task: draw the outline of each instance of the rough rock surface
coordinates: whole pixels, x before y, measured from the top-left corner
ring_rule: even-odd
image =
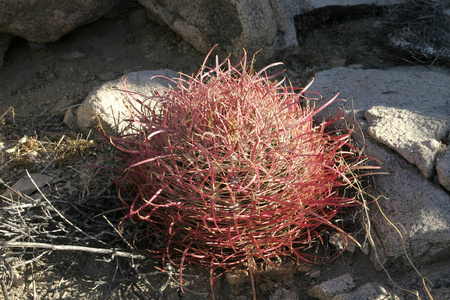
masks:
[[[350,274],[346,274],[341,276],[324,282],[320,284],[315,286],[307,292],[310,297],[316,298],[320,300],[330,300],[333,296],[347,292],[356,288],[354,281]]]
[[[276,50],[283,50],[298,45],[294,20],[294,16],[329,6],[338,7],[344,7],[360,5],[386,5],[398,3],[398,0],[354,0],[334,1],[330,0],[316,1],[276,0],[258,0],[238,1],[222,0],[218,1],[162,0],[139,0],[139,2],[147,8],[158,18],[167,24],[198,50],[204,53],[208,52],[215,44],[219,44],[219,50],[226,54],[231,53],[235,54],[245,48],[248,52],[253,53],[262,49],[260,57],[271,57]]]
[[[317,73],[311,89],[322,94],[326,100],[340,92],[340,97],[347,99],[346,103],[341,102],[335,103],[323,111],[317,118],[326,118],[337,113],[339,106],[343,106],[346,111],[346,121],[355,126],[354,142],[365,150],[365,154],[381,161],[383,165],[383,171],[387,171],[391,175],[379,176],[373,192],[374,196],[385,196],[378,201],[384,212],[391,221],[397,224],[405,240],[406,249],[413,261],[419,266],[450,257],[450,198],[447,191],[433,180],[425,178],[420,171],[384,143],[377,142],[367,133],[369,125],[363,114],[375,106],[383,106],[392,110],[407,110],[418,114],[422,117],[440,118],[450,115],[450,92],[447,85],[450,80],[448,71],[438,68],[431,70],[424,67],[402,67],[386,70],[356,70],[345,68],[337,68]],[[393,263],[403,268],[409,265],[405,258],[400,236],[381,214],[375,214],[372,223],[373,234],[376,241],[377,251],[381,264]],[[376,265],[378,264],[373,251],[371,251],[372,259]],[[378,211],[375,206],[372,211]],[[418,132],[413,134],[419,136]]]
[[[131,114],[124,104],[128,97],[131,101],[131,96],[145,101],[148,106],[157,105],[151,99],[147,99],[140,95],[150,96],[154,95],[154,90],[167,87],[171,83],[169,80],[157,77],[153,78],[153,76],[164,76],[170,78],[179,78],[179,74],[168,69],[164,70],[134,72],[126,75],[125,87],[121,78],[106,83],[91,92],[86,98],[76,112],[76,120],[78,127],[82,132],[87,133],[91,129],[97,126],[99,121],[107,134],[114,135],[124,131],[126,124],[124,120],[130,118]],[[132,93],[128,94],[123,91],[125,88]]]
[[[55,41],[67,33],[80,26],[96,20],[102,16],[117,4],[119,0],[87,0],[83,1],[75,0],[42,0],[38,1],[20,0],[0,0],[0,33],[7,33],[13,36],[19,36],[32,42],[43,43]]]
[[[450,129],[450,116],[443,116],[439,119],[430,117],[426,117],[406,109],[400,109],[382,106],[374,106],[365,113],[365,117],[369,123],[368,134],[377,141],[386,145],[395,150],[400,154],[409,162],[415,165],[419,168],[426,178],[430,178],[435,172],[436,159],[438,154],[445,146],[439,141],[447,136]]]
[[[383,286],[377,283],[368,283],[355,290],[350,292],[338,295],[332,298],[332,300],[362,300],[360,299],[369,300],[395,300],[400,299],[390,292]]]
[[[249,51],[253,52],[265,47],[264,54],[269,56],[273,53],[267,48],[274,44],[279,31],[284,31],[280,22],[285,19],[281,5],[281,1],[263,0],[236,1],[222,0],[218,1],[162,0],[138,0],[142,4],[179,34],[199,51],[206,53],[217,43],[222,53],[235,53],[244,47]]]
[[[438,159],[436,167],[438,179],[441,185],[443,185],[446,189],[450,191],[450,147],[447,147],[447,149],[444,154],[440,157],[438,157]]]

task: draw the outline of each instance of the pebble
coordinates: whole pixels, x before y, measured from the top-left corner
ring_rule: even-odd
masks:
[[[316,269],[318,270],[315,270],[310,273],[309,272],[309,277],[311,278],[315,278],[319,277],[321,273],[320,269]]]
[[[48,82],[50,82],[54,80],[55,79],[55,75],[53,73],[49,73],[45,76],[45,80]]]
[[[18,144],[25,144],[27,141],[28,140],[28,136],[24,135],[21,139],[18,140]]]
[[[83,53],[77,50],[78,51],[75,51],[65,54],[60,57],[62,61],[73,61],[82,58],[86,56],[87,55]]]
[[[337,67],[345,67],[346,63],[346,59],[335,59],[330,61],[330,66],[334,68]]]
[[[276,291],[270,296],[269,300],[296,300],[298,299],[298,295],[295,291],[291,290],[283,289],[281,289]]]
[[[364,254],[367,255],[368,255],[370,251],[370,247],[369,243],[364,243],[361,249]]]
[[[67,111],[65,112],[63,122],[68,128],[73,130],[76,129],[76,123],[75,112],[75,108],[71,107],[65,110]]]
[[[315,298],[322,300],[327,300],[331,299],[336,295],[344,293],[350,291],[356,287],[353,279],[350,274],[346,274],[324,282],[320,284],[315,286],[307,292],[309,296]],[[366,298],[359,298],[362,299],[368,299]]]
[[[50,183],[53,179],[52,177],[44,175],[37,173],[33,173],[29,175],[33,179],[34,183],[31,180],[27,175],[23,177],[12,186],[10,191],[9,189],[2,194],[4,197],[8,197],[14,196],[16,191],[20,193],[30,195],[37,190],[35,185],[40,188],[44,187],[48,183]]]
[[[98,75],[98,79],[102,81],[109,81],[115,79],[115,75],[114,73],[110,71],[105,71],[107,72],[103,72]]]
[[[356,69],[362,69],[363,67],[363,65],[361,64],[352,64],[348,65],[349,68]]]
[[[0,142],[0,151],[4,151],[8,149],[9,148],[7,143],[5,142]]]

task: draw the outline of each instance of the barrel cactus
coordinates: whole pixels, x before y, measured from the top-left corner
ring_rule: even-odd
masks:
[[[358,172],[362,167],[360,153],[349,143],[351,129],[334,130],[332,125],[340,116],[328,121],[316,122],[314,116],[332,102],[336,101],[336,97],[319,106],[311,96],[318,97],[316,93],[308,92],[306,88],[295,88],[276,78],[279,74],[269,75],[269,69],[279,64],[270,65],[257,72],[248,63],[246,54],[235,67],[228,59],[220,63],[216,58],[215,67],[208,67],[205,62],[197,74],[190,76],[181,73],[179,80],[172,81],[174,86],[158,93],[152,100],[160,103],[155,108],[130,96],[131,101],[140,101],[140,110],[129,104],[133,117],[129,121],[129,134],[106,138],[118,151],[122,165],[115,180],[127,212],[126,219],[143,222],[146,229],[136,234],[136,243],[148,242],[144,252],[182,269],[185,264],[198,264],[210,268],[212,275],[214,270],[227,271],[244,266],[252,271],[261,263],[273,264],[276,257],[291,257],[296,262],[314,260],[303,251],[323,235],[324,230],[331,229],[340,233],[346,242],[348,235],[332,220],[343,207],[361,204],[353,197],[340,191],[356,185],[359,179]]]

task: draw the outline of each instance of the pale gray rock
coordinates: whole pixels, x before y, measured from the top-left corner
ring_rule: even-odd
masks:
[[[346,274],[341,276],[324,282],[320,284],[315,286],[307,292],[309,296],[320,300],[331,300],[335,296],[347,292],[356,288],[353,278],[348,274]]]
[[[334,300],[363,300],[361,299],[368,300],[396,300],[401,299],[381,285],[377,283],[368,283],[351,292],[341,294],[336,296],[331,299]]]
[[[440,140],[448,135],[450,128],[449,116],[443,116],[439,119],[431,117],[427,117],[409,110],[382,106],[374,106],[363,114],[369,123],[368,133],[377,141],[386,145],[395,150],[409,162],[417,166],[421,171],[425,177],[429,178],[434,175],[437,156],[444,146]]]
[[[450,149],[447,145],[447,148],[443,155],[439,157],[436,165],[437,176],[440,184],[445,187],[449,192],[450,190]]]
[[[118,0],[87,0],[83,1],[73,0],[41,0],[37,1],[21,0],[0,0],[0,33],[7,33],[13,36],[19,36],[26,39],[31,42],[46,43],[55,41],[67,33],[78,27],[97,20],[114,7],[118,2]]]
[[[78,127],[82,132],[87,133],[92,129],[99,125],[108,135],[116,135],[122,132],[126,129],[127,123],[125,120],[131,118],[131,114],[127,106],[129,99],[133,105],[137,105],[138,110],[140,108],[136,101],[133,101],[133,97],[145,102],[146,105],[153,107],[157,105],[157,101],[147,98],[155,95],[155,90],[163,89],[176,84],[166,79],[153,76],[163,76],[169,78],[180,78],[179,73],[166,69],[164,70],[133,72],[126,75],[122,78],[108,82],[93,90],[86,98],[77,110],[76,115],[76,119]],[[130,92],[124,92],[125,89]]]
[[[418,168],[407,161],[400,155],[384,144],[377,141],[368,134],[369,123],[363,115],[375,105],[397,110],[407,110],[427,117],[439,119],[443,116],[450,116],[450,92],[448,85],[450,78],[448,70],[437,68],[413,67],[403,67],[386,70],[356,70],[348,68],[337,68],[317,73],[310,90],[321,93],[326,101],[339,92],[339,97],[348,100],[332,104],[317,116],[317,120],[327,119],[337,115],[340,107],[345,111],[344,115],[347,123],[354,126],[353,143],[364,150],[365,155],[378,159],[382,164],[382,171],[390,174],[377,176],[377,182],[372,192],[375,197],[380,197],[379,202],[386,216],[397,225],[403,236],[407,252],[416,265],[421,266],[450,257],[450,198],[447,191],[432,179],[425,178]],[[403,248],[401,238],[397,232],[378,211],[375,205],[371,207],[372,217],[372,231],[376,248],[371,250],[370,255],[375,265],[380,267],[374,253],[378,253],[380,264],[394,264],[402,268],[410,267]]]

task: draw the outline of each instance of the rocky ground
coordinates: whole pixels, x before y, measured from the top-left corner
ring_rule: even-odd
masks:
[[[115,209],[119,207],[117,194],[110,178],[92,165],[112,166],[113,161],[101,159],[112,155],[110,148],[100,147],[96,132],[82,135],[75,127],[67,126],[64,120],[67,109],[78,107],[93,88],[130,72],[145,70],[169,69],[190,74],[198,70],[205,57],[168,28],[148,19],[144,8],[133,4],[112,12],[98,21],[84,26],[66,35],[58,41],[50,44],[31,44],[19,38],[14,39],[5,56],[5,61],[0,70],[0,183],[1,201],[3,209],[0,213],[0,241],[35,243],[19,247],[0,247],[3,290],[0,299],[139,299],[209,299],[209,271],[198,268],[188,268],[183,271],[185,283],[183,292],[178,283],[176,270],[167,269],[163,273],[158,261],[131,254],[133,248],[126,242],[140,224],[130,224],[122,234],[116,231],[122,212]],[[343,66],[361,69],[368,68],[382,69],[388,67],[416,63],[384,48],[377,41],[382,18],[379,11],[356,18],[344,18],[320,24],[299,35],[300,48],[293,52],[281,54],[273,60],[286,62],[286,75],[296,85],[304,86],[318,71]],[[262,272],[257,278],[259,299],[314,299],[306,294],[314,285],[350,273],[356,287],[376,281],[407,300],[415,298],[393,286],[384,272],[376,270],[366,254],[359,248],[353,252],[347,251],[332,263],[321,267],[302,265],[294,269],[288,267]],[[251,289],[247,275],[240,273],[233,273],[216,280],[216,299],[251,299]],[[410,289],[421,289],[421,281],[392,268],[389,273],[404,286]],[[30,178],[39,186],[39,190],[30,182],[14,186],[20,179]],[[449,285],[445,278],[431,278],[437,286]],[[356,237],[363,237],[357,222],[351,226]],[[23,195],[6,192],[7,185]],[[330,252],[336,251],[332,245],[327,245]],[[443,269],[443,277],[449,272]],[[109,249],[105,253],[98,249]]]

